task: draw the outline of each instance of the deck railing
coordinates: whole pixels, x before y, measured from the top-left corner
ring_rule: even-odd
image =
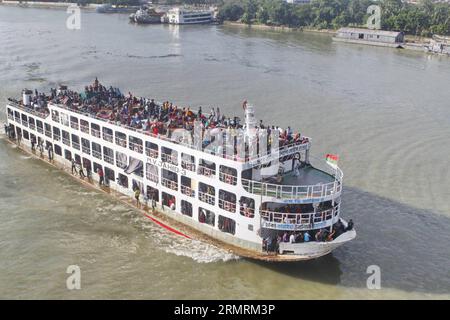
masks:
[[[89,134],[89,126],[87,125],[80,125],[80,128],[81,132],[85,132],[83,133]]]
[[[91,128],[91,135],[95,137],[100,138],[100,130],[95,129]]]
[[[215,170],[202,165],[199,165],[198,168],[198,174],[205,175],[203,176],[211,177],[215,176],[216,172]]]
[[[43,127],[37,126],[37,132],[42,134],[44,131],[43,132]]]
[[[299,148],[305,149],[309,148],[310,140],[308,137],[303,137],[307,139],[303,141],[299,141],[282,146],[275,150],[269,150],[272,152],[267,155],[259,155],[251,157],[247,157],[243,158],[238,155],[234,155],[218,154],[218,153],[208,149],[202,150],[203,152],[220,157],[238,162],[251,164],[266,158],[270,160],[271,155],[281,155],[285,153],[293,152]],[[191,149],[198,150],[193,144],[186,143],[171,139],[166,136],[159,134],[156,135],[148,131],[145,131],[141,129],[137,129],[117,122],[98,117],[89,113],[80,111],[61,104],[50,103],[50,104],[69,111],[82,115],[123,128],[162,140],[187,147]],[[100,132],[96,133],[91,128],[91,134],[99,138],[100,138]],[[44,114],[44,118],[48,116]],[[19,106],[18,107],[23,109],[23,107]]]
[[[187,186],[183,185],[181,185],[181,193],[190,197],[195,197],[195,194],[193,189]]]
[[[75,122],[71,121],[70,124],[71,128],[77,130],[79,129],[79,126],[77,122]]]
[[[181,160],[181,164],[182,168],[190,171],[195,172],[195,163],[190,162],[185,160]]]
[[[52,138],[52,132],[48,130],[45,130],[45,135],[50,138]]]
[[[28,122],[27,121],[22,119],[22,125],[26,127],[28,127]]]
[[[90,155],[90,147],[83,145],[82,146],[82,152],[86,154]]]
[[[96,150],[92,150],[92,154],[95,158],[102,159],[102,156],[101,152],[100,152]]]
[[[113,140],[113,135],[112,135],[108,133],[103,132],[103,139],[106,141],[113,143],[114,139]]]
[[[327,224],[331,223],[333,218],[337,216],[339,212],[339,205],[337,205],[333,208],[316,212],[304,213],[283,213],[265,210],[260,211],[262,226],[269,229],[288,230],[303,230],[321,228]]]
[[[121,161],[119,157],[116,157],[116,163],[117,167],[121,168],[123,169],[127,167],[127,162],[125,161]]]
[[[66,138],[63,137],[62,140],[63,144],[68,145],[66,146],[70,146],[70,139]]]
[[[61,139],[60,135],[58,135],[54,134],[53,137],[54,140],[56,141],[60,141],[60,137]]]
[[[253,218],[255,214],[255,209],[253,208],[248,207],[244,208],[245,207],[241,205],[240,208],[240,213],[241,215],[249,218]]]
[[[31,130],[35,130],[35,125],[31,123],[30,122],[29,127]]]
[[[335,174],[335,181],[323,184],[320,183],[315,185],[287,185],[267,183],[245,179],[241,179],[243,187],[249,193],[281,199],[318,199],[335,195],[340,193],[342,189],[342,181],[343,175],[341,170],[337,167]]]
[[[236,203],[231,202],[221,199],[219,199],[219,208],[223,209],[229,212],[235,213],[236,211]]]
[[[104,157],[104,161],[111,164],[114,164],[114,157],[110,156],[111,155],[104,154],[103,157]]]
[[[77,142],[73,142],[72,140],[72,147],[75,149],[80,150],[80,144]]]
[[[121,138],[116,136],[115,140],[116,144],[117,145],[121,146],[125,148],[127,147],[127,140],[125,138]]]
[[[145,151],[147,156],[153,158],[158,158],[158,150],[153,149],[149,148],[146,148]]]
[[[138,153],[143,153],[143,148],[142,144],[135,143],[131,142],[129,142],[129,149]]]
[[[199,192],[199,200],[200,200],[207,203],[211,205],[215,205],[215,196],[204,192]]]
[[[157,183],[159,182],[159,178],[158,175],[150,172],[146,172],[146,176],[147,180]]]
[[[174,181],[164,178],[161,179],[161,184],[166,187],[173,190],[177,191],[178,189],[178,183],[175,181]]]
[[[178,165],[178,161],[177,156],[170,154],[162,153],[161,156],[162,161],[165,162],[175,165]]]
[[[220,181],[224,182],[231,185],[236,185],[237,183],[237,177],[233,175],[228,174],[221,172],[219,172],[219,177]]]
[[[43,119],[46,119],[49,115],[50,114],[40,112],[35,110],[34,108],[29,106],[29,107],[23,105],[13,101],[9,100],[7,103],[9,105],[13,107],[15,107],[24,111],[35,115]],[[16,122],[19,122],[17,119]]]

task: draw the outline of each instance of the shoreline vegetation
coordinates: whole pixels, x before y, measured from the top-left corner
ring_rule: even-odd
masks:
[[[411,36],[428,38],[434,35],[445,36],[450,36],[450,3],[438,2],[431,0],[420,0],[415,4],[408,3],[398,0],[313,0],[309,3],[303,4],[296,4],[288,3],[284,0],[153,0],[152,5],[176,5],[213,6],[217,8],[217,19],[221,22],[239,23],[273,30],[288,31],[300,30],[313,32],[332,33],[342,27],[365,27],[370,16],[367,12],[368,6],[377,5],[381,10],[381,29],[388,31],[401,31],[411,38]],[[147,0],[74,0],[49,2],[45,1],[14,1],[0,0],[0,4],[16,4],[26,6],[37,6],[60,7],[76,4],[85,8],[95,8],[99,5],[109,3],[113,5],[128,6],[138,6]]]
[[[249,25],[255,24],[296,29],[300,28],[312,30],[337,30],[342,27],[365,27],[370,16],[367,12],[369,5],[378,5],[381,10],[381,29],[389,31],[401,31],[407,35],[419,37],[430,37],[435,34],[443,36],[450,35],[450,3],[435,3],[431,0],[421,0],[416,4],[405,3],[400,0],[313,0],[307,4],[291,4],[281,0],[223,0],[223,4],[219,6],[218,19],[222,21],[238,22]]]
[[[382,30],[403,31],[405,35],[405,49],[420,51],[424,51],[424,46],[433,42],[432,35],[450,35],[450,3],[434,3],[430,0],[421,0],[415,5],[404,3],[400,0],[380,0],[376,2],[372,0],[314,0],[310,3],[297,5],[288,3],[282,0],[162,0],[153,2],[154,5],[207,5],[216,6],[218,11],[217,16],[218,21],[226,26],[283,32],[301,32],[323,34],[334,36],[340,27],[364,27],[364,22],[368,20],[367,7],[375,3],[382,8]],[[124,6],[132,6],[139,4],[139,0],[79,0],[75,2],[67,1],[26,1],[0,0],[0,5],[15,5],[27,7],[54,8],[65,8],[71,5],[77,5],[84,9],[94,10],[102,4],[109,3]],[[441,31],[441,33],[435,33],[430,30]],[[388,18],[383,18],[383,11]],[[416,30],[408,33],[407,30]],[[430,15],[429,20],[426,14]],[[413,12],[418,16],[414,16]]]

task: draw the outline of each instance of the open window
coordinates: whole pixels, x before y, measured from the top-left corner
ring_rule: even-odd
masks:
[[[229,212],[235,213],[236,211],[236,195],[233,193],[223,190],[219,190],[219,207]]]
[[[199,200],[200,200],[214,206],[215,204],[215,188],[212,186],[200,182],[199,185]]]
[[[235,220],[219,215],[218,222],[218,227],[222,232],[229,233],[234,235],[235,233],[236,224]]]
[[[200,223],[204,223],[210,225],[214,227],[215,225],[215,214],[211,211],[201,207],[199,207],[198,212],[198,219]]]

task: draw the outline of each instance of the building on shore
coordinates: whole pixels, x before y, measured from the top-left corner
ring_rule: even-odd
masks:
[[[358,43],[372,45],[392,47],[398,48],[402,48],[404,43],[404,33],[395,31],[375,30],[359,28],[340,28],[337,32],[333,40],[338,41],[353,43]]]
[[[337,32],[336,36],[343,39],[356,40],[360,40],[380,42],[393,43],[404,43],[404,35],[402,32],[392,31],[377,30],[357,28],[340,28]]]

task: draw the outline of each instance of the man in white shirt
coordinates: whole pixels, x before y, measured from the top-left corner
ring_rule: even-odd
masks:
[[[290,236],[289,241],[291,243],[295,243],[295,237],[293,232]]]

